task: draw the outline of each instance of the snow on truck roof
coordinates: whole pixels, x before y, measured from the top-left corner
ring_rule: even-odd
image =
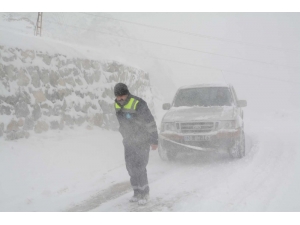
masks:
[[[190,85],[186,85],[179,88],[179,90],[182,89],[200,88],[201,87],[230,87],[230,84],[220,83],[211,83],[207,84],[202,84]]]

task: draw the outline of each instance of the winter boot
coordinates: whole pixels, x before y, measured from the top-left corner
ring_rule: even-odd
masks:
[[[141,195],[138,191],[134,191],[134,195],[131,197],[129,201],[132,202],[138,202],[139,200],[140,198],[141,200]]]
[[[147,204],[147,203],[149,199],[149,194],[145,194],[147,195],[141,196],[141,197],[138,201],[138,205],[143,205]]]

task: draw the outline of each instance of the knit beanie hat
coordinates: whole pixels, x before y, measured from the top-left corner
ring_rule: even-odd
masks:
[[[125,85],[127,84],[121,83],[117,83],[114,88],[114,92],[115,96],[121,96],[129,94],[129,91],[127,86]]]

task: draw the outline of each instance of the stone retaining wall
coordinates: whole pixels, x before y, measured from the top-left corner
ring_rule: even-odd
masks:
[[[0,46],[0,138],[6,137],[7,139],[28,138],[31,132],[41,133],[53,129],[64,129],[64,127],[85,126],[89,128],[93,126],[98,126],[107,129],[117,130],[118,124],[114,112],[113,103],[114,99],[113,88],[117,82],[125,82],[129,87],[131,92],[145,99],[153,113],[153,104],[149,79],[149,75],[142,70],[110,61],[100,61],[85,59],[67,57],[66,55],[58,54],[53,55],[43,52]]]

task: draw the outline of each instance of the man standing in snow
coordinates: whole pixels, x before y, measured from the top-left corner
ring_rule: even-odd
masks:
[[[150,145],[152,150],[157,150],[158,138],[157,127],[154,118],[149,109],[146,102],[142,99],[129,93],[128,86],[122,83],[117,83],[114,88],[114,93],[116,97],[115,104],[116,115],[120,125],[119,131],[123,137],[123,143],[125,151],[125,161],[127,170],[130,176],[130,180],[134,193],[133,197],[129,200],[132,202],[138,202],[139,205],[143,205],[147,203],[149,196],[149,188],[146,167],[148,163],[149,157]]]

